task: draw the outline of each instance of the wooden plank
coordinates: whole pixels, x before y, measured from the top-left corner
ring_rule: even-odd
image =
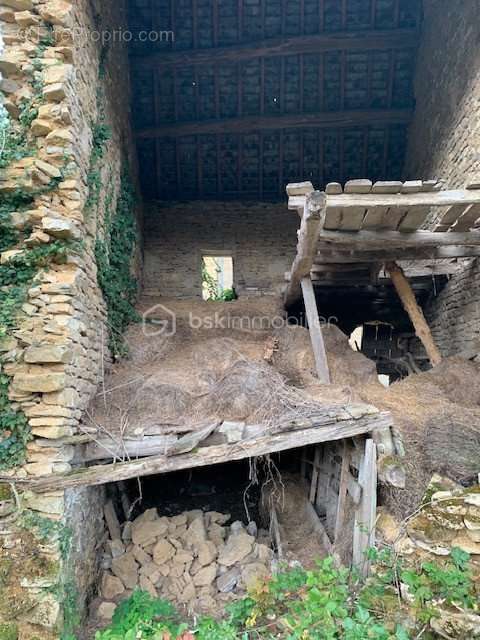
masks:
[[[174,66],[204,65],[217,64],[230,61],[244,61],[264,57],[295,55],[342,50],[386,50],[410,48],[416,48],[418,44],[418,32],[414,29],[400,29],[394,31],[388,30],[352,31],[341,31],[334,33],[324,33],[313,35],[283,38],[271,38],[252,43],[238,44],[226,47],[180,51],[166,51],[145,55],[132,56],[133,63],[136,68],[162,68]]]
[[[470,230],[474,225],[480,216],[480,205],[479,204],[475,205],[472,205],[466,209],[461,217],[460,217],[452,228],[452,232],[462,232]]]
[[[289,183],[286,188],[287,196],[305,196],[314,191],[314,187],[310,181],[298,183]]]
[[[465,206],[463,203],[459,205],[453,205],[444,211],[435,228],[435,231],[442,232],[446,231],[460,218],[467,208],[468,208],[472,205]]]
[[[401,223],[407,214],[408,210],[406,209],[395,209],[389,208],[385,214],[379,226],[380,230],[390,230],[395,231]]]
[[[417,207],[413,209],[407,211],[406,215],[403,218],[398,228],[399,232],[412,232],[418,230],[422,225],[425,221],[429,214],[431,209],[431,208],[427,206],[425,207]]]
[[[350,473],[348,473],[347,480],[347,490],[355,505],[359,505],[361,501],[362,489],[358,482],[354,478]]]
[[[422,180],[411,180],[403,183],[402,189],[402,193],[418,193],[422,191],[423,189],[423,184]]]
[[[314,264],[345,263],[374,262],[384,262],[394,260],[407,260],[411,261],[428,260],[440,260],[457,258],[480,257],[480,246],[411,247],[407,248],[398,247],[383,249],[368,249],[364,247],[357,247],[353,250],[346,248],[342,251],[339,245],[335,245],[338,249],[333,251],[325,245],[319,244],[319,251],[315,258]]]
[[[367,209],[361,228],[367,230],[378,228],[382,228],[382,223],[386,216],[388,212],[388,207],[372,207]]]
[[[377,483],[376,456],[376,447],[372,439],[367,439],[365,443],[365,452],[360,468],[359,481],[362,487],[362,497],[361,502],[356,511],[355,518],[354,532],[353,563],[360,572],[363,577],[367,577],[370,569],[370,563],[366,555],[367,550],[375,545],[375,526],[377,497],[376,499]]]
[[[328,207],[326,213],[323,228],[329,230],[339,230],[342,221],[343,213],[342,208]]]
[[[310,502],[314,505],[316,497],[320,464],[320,446],[316,446],[315,449],[313,466],[309,497]]]
[[[311,523],[313,527],[315,532],[319,535],[321,543],[324,548],[329,555],[333,555],[334,551],[332,543],[325,528],[311,503],[306,502],[306,516]]]
[[[330,384],[330,377],[327,359],[323,337],[315,296],[310,276],[301,279],[301,287],[304,299],[309,331],[315,360],[317,373],[319,380],[324,384]]]
[[[415,295],[401,267],[394,262],[388,262],[386,267],[404,308],[408,314],[414,328],[417,336],[421,341],[429,357],[432,366],[439,364],[442,359],[440,352],[434,341],[422,310],[416,300]]]
[[[169,123],[137,130],[135,134],[138,139],[146,139],[207,134],[243,133],[261,130],[328,127],[333,126],[340,128],[366,125],[371,124],[372,120],[377,124],[404,124],[410,122],[413,112],[409,109],[398,109],[394,110],[382,109],[370,109],[365,110],[347,110],[336,112],[325,111],[316,113],[305,113],[271,116],[245,116],[222,119],[216,119]]]
[[[115,509],[111,500],[106,502],[104,509],[104,515],[106,523],[110,536],[111,540],[122,540],[121,529],[120,525]]]
[[[390,194],[347,194],[329,195],[327,198],[327,208],[334,207],[346,209],[361,206],[367,208],[379,206],[384,206],[394,209],[398,209],[405,210],[411,207],[438,206],[451,206],[457,204],[480,204],[480,190],[444,190],[446,191],[412,193]]]
[[[335,195],[342,194],[343,192],[342,185],[339,183],[335,182],[331,182],[326,185],[325,191],[327,195]]]
[[[362,249],[366,250],[379,249],[387,250],[396,247],[400,248],[419,247],[417,248],[448,246],[480,246],[480,233],[474,232],[454,232],[440,233],[420,230],[416,232],[406,233],[395,231],[373,231],[361,230],[357,232],[339,231],[330,231],[323,229],[319,240],[347,246],[351,249]]]
[[[289,307],[300,298],[301,292],[301,282],[310,272],[317,246],[319,232],[323,221],[322,218],[324,214],[325,196],[323,193],[316,191],[306,196],[304,212],[298,236],[297,253],[290,272],[290,281],[285,296],[285,306]]]
[[[177,437],[174,435],[167,435],[163,436],[156,436],[133,439],[123,439],[119,436],[118,442],[110,438],[101,438],[90,443],[86,447],[83,459],[84,462],[88,462],[116,458],[123,460],[127,458],[144,457],[142,456],[164,454],[168,448],[177,442]]]
[[[340,230],[349,231],[358,231],[362,226],[366,212],[366,208],[361,207],[350,209],[345,213],[341,216],[341,220],[339,228]]]
[[[403,183],[400,181],[378,181],[373,184],[372,189],[372,193],[389,194],[393,194],[400,193],[402,189]]]
[[[172,457],[154,456],[133,461],[106,465],[99,465],[81,469],[74,469],[71,473],[32,478],[23,478],[1,475],[0,481],[11,482],[31,489],[40,493],[75,487],[95,486],[127,479],[172,472],[180,470],[202,467],[238,460],[256,457],[309,445],[338,440],[372,432],[376,429],[392,425],[392,419],[389,413],[368,414],[357,419],[338,416],[337,420],[332,416],[332,424],[320,424],[315,429],[315,420],[309,428],[277,433],[267,432],[262,436],[245,440],[233,445],[223,445],[200,448],[190,453]]]
[[[367,194],[371,192],[372,188],[372,182],[367,179],[356,179],[347,181],[344,187],[344,194]]]
[[[339,488],[334,537],[334,542],[338,541],[344,525],[344,521],[347,492],[350,461],[348,446],[345,440],[343,443],[342,460]]]

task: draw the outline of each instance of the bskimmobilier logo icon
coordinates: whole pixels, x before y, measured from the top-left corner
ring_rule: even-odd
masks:
[[[176,334],[177,324],[176,314],[166,306],[161,304],[157,304],[144,312],[142,317],[143,331],[144,335],[148,337],[171,337]]]

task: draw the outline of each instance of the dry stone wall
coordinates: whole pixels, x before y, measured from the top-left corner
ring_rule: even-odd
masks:
[[[28,257],[28,250],[62,244],[61,260],[56,253],[37,270],[21,309],[15,311],[15,324],[5,337],[0,333],[1,373],[11,380],[8,394],[12,411],[26,416],[31,435],[24,464],[4,474],[18,478],[70,471],[81,417],[93,397],[109,360],[107,310],[97,279],[95,248],[97,238],[103,238],[120,193],[122,165],[129,160],[132,167],[129,115],[128,59],[125,48],[118,42],[106,49],[97,35],[120,26],[125,17],[124,3],[81,0],[6,0],[0,3],[0,24],[5,48],[0,55],[1,88],[11,127],[27,140],[20,157],[14,156],[0,172],[0,203],[13,201],[14,194],[22,193],[30,206],[9,211],[9,224],[20,234],[14,244],[1,254],[1,264],[16,266],[16,259]],[[22,637],[58,637],[64,625],[83,611],[73,592],[86,593],[97,569],[95,542],[103,525],[101,517],[103,494],[100,490],[66,494],[61,491],[43,495],[15,492],[6,483],[2,489],[8,523],[0,519],[0,561],[8,562],[9,570],[1,595],[19,591],[18,601],[25,605],[14,609],[0,605],[0,624]],[[33,582],[23,581],[15,569],[22,543],[32,549],[32,535],[38,545],[37,554],[49,571],[48,580],[40,573]],[[99,166],[93,167],[98,122],[111,133]],[[74,615],[65,613],[67,592]],[[32,105],[27,119],[23,107],[26,101]],[[80,530],[89,537],[80,546]],[[10,435],[4,431],[0,436],[2,445]],[[52,537],[46,550],[44,535]],[[139,269],[139,257],[131,268]]]
[[[418,57],[417,74],[415,86],[416,100],[416,113],[410,132],[406,167],[409,178],[439,178],[449,188],[462,187],[480,181],[480,47],[480,23],[478,19],[478,6],[477,2],[447,3],[442,0],[425,0],[424,5],[425,16],[422,41]],[[480,353],[480,272],[477,265],[467,267],[461,274],[452,277],[446,288],[431,300],[427,310],[427,315],[435,338],[444,355],[452,355],[459,352],[474,349]]]
[[[163,204],[150,204],[145,216],[145,290],[147,294],[185,297],[202,296],[201,264],[203,255],[215,255],[222,252],[233,257],[234,267],[234,284],[238,293],[278,291],[285,283],[285,272],[289,270],[294,259],[296,247],[296,233],[299,223],[297,215],[287,210],[286,204],[226,202],[198,202]]]

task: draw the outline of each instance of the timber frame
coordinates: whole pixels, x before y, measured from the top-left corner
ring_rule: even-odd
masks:
[[[393,285],[432,364],[436,366],[441,360],[441,355],[434,341],[410,282],[431,275],[450,275],[462,269],[458,259],[479,256],[480,234],[475,226],[480,217],[480,185],[475,184],[464,190],[444,190],[434,181],[386,181],[373,183],[368,179],[348,181],[344,189],[340,183],[328,183],[325,194],[316,191],[310,182],[288,184],[289,209],[297,212],[301,218],[296,257],[290,271],[286,276],[285,307],[290,308],[303,295],[313,343],[319,344],[321,340],[311,321],[312,314],[317,314],[315,296],[308,295],[310,288],[350,286],[375,286],[389,281]],[[324,355],[320,367],[316,358],[319,380],[328,383],[328,366]]]

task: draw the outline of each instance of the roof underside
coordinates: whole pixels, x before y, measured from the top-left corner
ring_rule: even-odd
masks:
[[[130,24],[132,31],[173,31],[175,41],[152,43],[132,43],[133,111],[145,198],[169,199],[249,199],[272,200],[284,198],[285,183],[309,179],[321,188],[329,181],[342,181],[367,175],[375,179],[398,179],[402,172],[407,127],[414,104],[412,84],[420,18],[421,0],[224,0],[130,0]]]

